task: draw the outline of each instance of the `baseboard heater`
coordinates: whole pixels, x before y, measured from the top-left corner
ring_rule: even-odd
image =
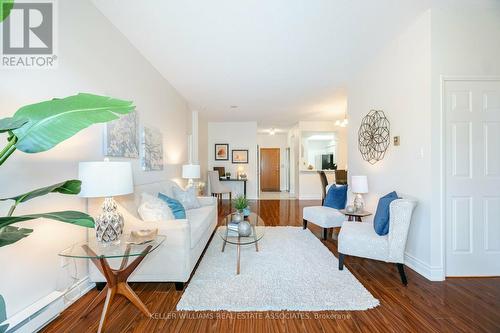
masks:
[[[53,292],[12,316],[7,319],[4,323],[9,323],[9,328],[6,333],[29,333],[36,332],[40,330],[55,318],[75,301],[93,288],[95,284],[89,281],[88,277],[86,277],[64,292],[58,291]]]

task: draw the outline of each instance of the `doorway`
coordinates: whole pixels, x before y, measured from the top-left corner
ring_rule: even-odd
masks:
[[[280,149],[278,148],[260,148],[260,187],[261,191],[266,192],[280,192]]]
[[[500,80],[457,80],[444,80],[443,95],[445,165],[444,169],[445,179],[445,230],[446,256],[445,260],[446,276],[496,276],[500,275],[500,139]]]

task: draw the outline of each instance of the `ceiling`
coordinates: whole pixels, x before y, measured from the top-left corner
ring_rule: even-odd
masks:
[[[198,110],[211,121],[257,121],[261,128],[288,126],[300,120],[330,120],[343,118],[346,107],[346,87],[349,81],[385,45],[406,25],[427,7],[427,1],[417,0],[252,0],[216,0],[212,1],[174,0],[93,0],[100,10],[186,99],[192,108]]]

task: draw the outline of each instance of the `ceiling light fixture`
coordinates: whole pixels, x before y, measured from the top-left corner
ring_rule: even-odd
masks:
[[[230,105],[231,110],[232,109],[235,109],[239,107],[236,105]]]
[[[271,128],[269,132],[270,135],[275,135],[276,131],[275,128]]]

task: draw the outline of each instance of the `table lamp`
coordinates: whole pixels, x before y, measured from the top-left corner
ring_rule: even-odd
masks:
[[[238,166],[237,171],[238,172],[237,177],[239,179],[246,179],[247,175],[246,176],[245,170],[243,166]]]
[[[193,185],[193,179],[199,179],[200,177],[200,166],[195,164],[188,164],[182,166],[182,178],[187,179],[188,179],[188,187],[194,186]]]
[[[117,204],[111,197],[133,193],[133,181],[131,164],[128,162],[118,162],[106,160],[98,162],[79,162],[79,178],[82,182],[80,196],[87,198],[105,198],[102,207],[102,213],[96,217],[95,222],[96,237],[99,242],[105,243],[118,244],[123,231],[124,222],[123,217],[117,210]]]
[[[364,202],[362,194],[364,194],[368,193],[368,187],[367,176],[352,176],[351,179],[351,189],[355,196],[353,204],[356,212],[362,212],[364,209]]]

